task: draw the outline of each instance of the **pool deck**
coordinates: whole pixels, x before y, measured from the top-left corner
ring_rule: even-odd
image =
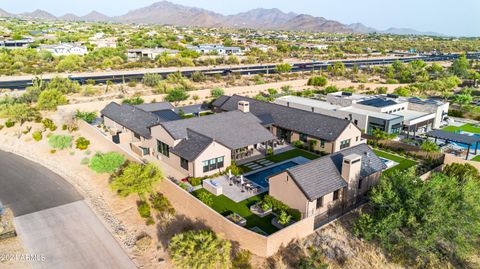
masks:
[[[244,174],[244,181],[256,187],[260,187],[262,189],[258,192],[252,192],[246,191],[242,192],[242,187],[238,185],[234,184],[230,184],[228,179],[228,175],[223,175],[216,178],[210,179],[215,181],[222,186],[223,191],[223,195],[227,197],[235,202],[240,202],[244,200],[268,191],[268,187],[263,187],[259,185],[248,179],[248,175],[254,174],[285,163],[291,162],[295,162],[299,164],[304,164],[312,160],[303,157],[297,157],[277,163],[275,163],[269,166]]]

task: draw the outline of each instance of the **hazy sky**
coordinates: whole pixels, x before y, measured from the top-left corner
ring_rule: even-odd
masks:
[[[255,8],[278,8],[286,12],[292,11],[298,13],[304,13],[336,20],[345,23],[361,22],[366,25],[379,29],[385,29],[389,27],[399,27],[412,28],[423,31],[433,31],[449,35],[480,36],[480,0],[342,0],[241,0],[237,1],[221,0],[170,0],[173,2],[184,5],[200,7],[224,14],[233,14]],[[44,9],[56,15],[62,15],[68,12],[83,15],[92,10],[96,10],[109,15],[121,15],[132,9],[143,7],[155,2],[154,0],[13,0],[0,0],[0,7],[9,12],[17,13],[39,9]]]

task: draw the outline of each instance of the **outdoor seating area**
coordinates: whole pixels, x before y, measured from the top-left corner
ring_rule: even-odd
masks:
[[[235,176],[230,173],[230,174],[223,175],[216,178],[209,180],[215,182],[219,185],[215,188],[221,188],[223,196],[224,195],[235,202],[239,202],[257,195],[268,190],[260,186],[249,180],[242,175],[240,176]],[[214,194],[210,189],[206,188],[205,189]],[[205,188],[205,182],[204,185]]]

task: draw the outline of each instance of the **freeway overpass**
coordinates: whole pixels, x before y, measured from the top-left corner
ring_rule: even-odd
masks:
[[[302,72],[316,70],[325,70],[336,62],[343,62],[347,68],[355,66],[359,66],[359,68],[364,68],[368,66],[393,64],[396,60],[406,63],[417,60],[422,60],[427,62],[451,61],[459,58],[459,54],[446,54],[444,55],[422,55],[411,57],[379,58],[375,59],[347,60],[341,60],[320,62],[298,63],[292,64],[291,72]],[[81,84],[85,84],[87,81],[92,80],[96,83],[105,83],[108,81],[115,83],[121,83],[133,80],[140,81],[146,73],[150,73],[159,74],[165,77],[167,75],[178,71],[179,69],[170,68],[170,69],[155,70],[125,71],[116,71],[101,73],[68,75],[71,80],[77,81]],[[254,65],[216,68],[206,67],[199,67],[181,70],[182,75],[189,77],[193,72],[201,72],[207,75],[216,75],[214,74],[226,75],[232,73],[243,75],[250,75],[275,73],[276,64],[269,64],[267,65]],[[24,89],[32,84],[32,78],[35,76],[26,76],[29,78],[10,78],[8,77],[0,78],[0,89]],[[480,59],[480,52],[466,54],[468,59]],[[52,76],[42,78],[48,82]]]

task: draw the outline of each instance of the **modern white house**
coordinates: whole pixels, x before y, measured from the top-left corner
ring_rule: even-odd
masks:
[[[331,116],[338,118],[349,120],[366,133],[371,134],[374,129],[379,129],[391,133],[402,133],[408,136],[426,132],[440,127],[445,122],[448,113],[449,103],[440,101],[415,98],[406,98],[393,95],[375,95],[371,96],[367,95],[344,92],[335,92],[327,95],[327,100],[323,101],[319,100],[294,96],[286,96],[278,98],[275,103],[286,106]]]
[[[62,44],[50,45],[40,45],[39,50],[45,50],[50,52],[54,55],[56,56],[69,55],[84,55],[88,53],[88,49],[84,46],[71,43],[60,43]]]
[[[146,58],[154,60],[159,56],[164,55],[174,56],[178,54],[179,52],[178,50],[174,50],[163,48],[142,48],[140,49],[129,49],[127,52],[127,56],[129,60],[139,60],[143,58]]]
[[[207,54],[216,53],[219,55],[243,55],[243,50],[239,47],[227,47],[220,44],[201,44],[203,45],[193,46],[189,45],[188,44],[187,49],[195,51],[201,54]]]

